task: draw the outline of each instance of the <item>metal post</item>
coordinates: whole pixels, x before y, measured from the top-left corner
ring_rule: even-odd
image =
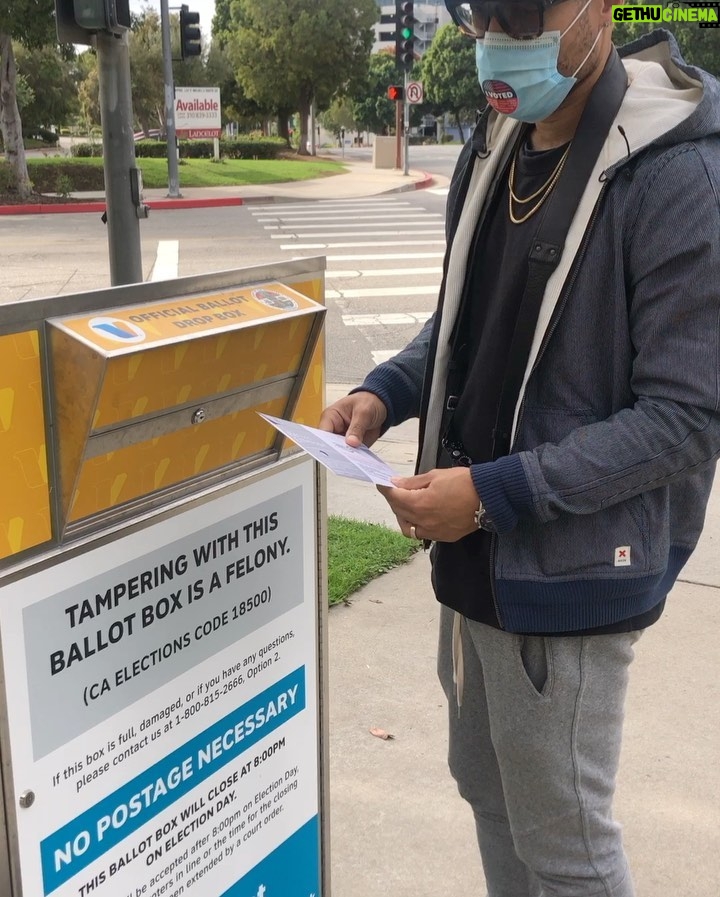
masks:
[[[410,115],[410,105],[408,97],[409,73],[406,69],[404,76],[404,134],[403,138],[404,146],[404,151],[403,155],[404,161],[404,175],[409,176],[409,137]]]
[[[314,156],[316,155],[315,126],[315,101],[313,98],[310,108],[310,124],[311,146],[311,155]]]
[[[164,77],[165,115],[168,161],[168,198],[180,198],[179,175],[174,105],[174,85],[172,65],[172,55],[170,27],[169,4],[168,0],[160,0],[162,45],[163,57]]]
[[[395,168],[399,170],[402,166],[402,122],[403,118],[402,111],[402,101],[396,101],[396,121],[395,125],[396,131],[396,161]]]
[[[128,36],[117,37],[105,32],[98,32],[96,39],[99,81],[99,93],[103,140],[104,175],[110,264],[111,284],[116,285],[142,282],[143,278],[139,226],[139,217],[143,212],[139,172],[136,166],[134,143]]]

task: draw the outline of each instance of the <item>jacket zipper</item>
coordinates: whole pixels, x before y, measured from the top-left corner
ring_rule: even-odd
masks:
[[[495,579],[495,567],[497,552],[497,547],[498,537],[496,533],[491,533],[490,556],[490,577],[491,593],[496,616],[501,630],[505,629],[497,597]]]
[[[577,278],[582,261],[586,252],[592,230],[597,219],[602,199],[607,188],[607,181],[603,186],[596,202],[592,215],[585,233],[573,267],[570,279],[565,286],[555,311],[550,325],[544,336],[536,358],[530,373],[531,377],[537,368],[557,327],[567,302],[568,298]],[[525,406],[525,392],[520,406],[515,434],[519,431]]]
[[[564,289],[554,313],[551,323],[545,334],[534,363],[529,376],[531,376],[537,368],[557,327],[568,298],[576,280],[587,248],[594,225],[599,214],[601,201],[607,188],[607,180],[601,189],[572,270],[571,276]],[[497,598],[495,579],[495,567],[497,555],[498,537],[494,532],[491,537],[490,558],[490,575],[491,591],[495,612],[501,629],[505,629]],[[515,433],[519,432],[525,406],[525,394],[520,406]]]

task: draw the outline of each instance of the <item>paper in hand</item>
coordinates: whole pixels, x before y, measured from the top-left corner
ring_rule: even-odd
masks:
[[[373,483],[377,485],[392,486],[391,477],[399,476],[380,458],[364,445],[357,448],[346,445],[345,437],[268,415],[259,415],[331,471],[338,475]]]

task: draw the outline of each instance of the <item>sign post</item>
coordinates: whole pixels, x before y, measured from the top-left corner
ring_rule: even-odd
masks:
[[[322,259],[15,304],[0,316],[0,372],[11,390],[31,389],[17,416],[3,417],[0,458],[7,500],[0,514],[0,637],[2,641],[0,737],[9,856],[5,865],[9,897],[158,897],[185,894],[194,884],[205,897],[327,896],[326,617],[323,478],[313,461],[284,443],[258,411],[310,422],[322,407],[322,345],[318,342],[324,313]]]

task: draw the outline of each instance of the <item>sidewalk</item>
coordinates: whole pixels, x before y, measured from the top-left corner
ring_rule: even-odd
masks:
[[[426,188],[435,183],[446,185],[447,181],[444,177],[431,175],[422,171],[410,170],[408,176],[395,169],[376,169],[368,162],[342,161],[349,171],[345,173],[321,178],[272,184],[202,188],[182,188],[182,171],[180,177],[181,198],[171,200],[167,196],[167,188],[150,188],[143,191],[144,202],[153,210],[201,208],[261,203],[351,199]],[[105,206],[104,193],[75,192],[71,195],[77,202],[62,204],[0,205],[0,215],[11,215],[92,212],[104,211]]]
[[[470,810],[460,798],[446,768],[446,704],[434,672],[438,608],[430,590],[428,558],[421,552],[408,564],[374,581],[352,599],[352,607],[335,607],[330,611],[331,843],[333,897],[365,897],[374,893],[397,897],[437,897],[447,894],[481,897],[484,893]],[[714,491],[703,540],[669,599],[665,617],[642,637],[632,673],[616,812],[623,825],[638,897],[717,897],[720,891],[720,685],[716,672],[720,626],[720,479]],[[328,512],[391,524],[394,520],[381,496],[370,486],[328,477]],[[389,432],[375,448],[399,472],[412,473],[416,443],[414,423],[407,423]],[[345,394],[354,384],[328,386],[328,403]],[[368,733],[376,725],[396,736],[383,742]]]

